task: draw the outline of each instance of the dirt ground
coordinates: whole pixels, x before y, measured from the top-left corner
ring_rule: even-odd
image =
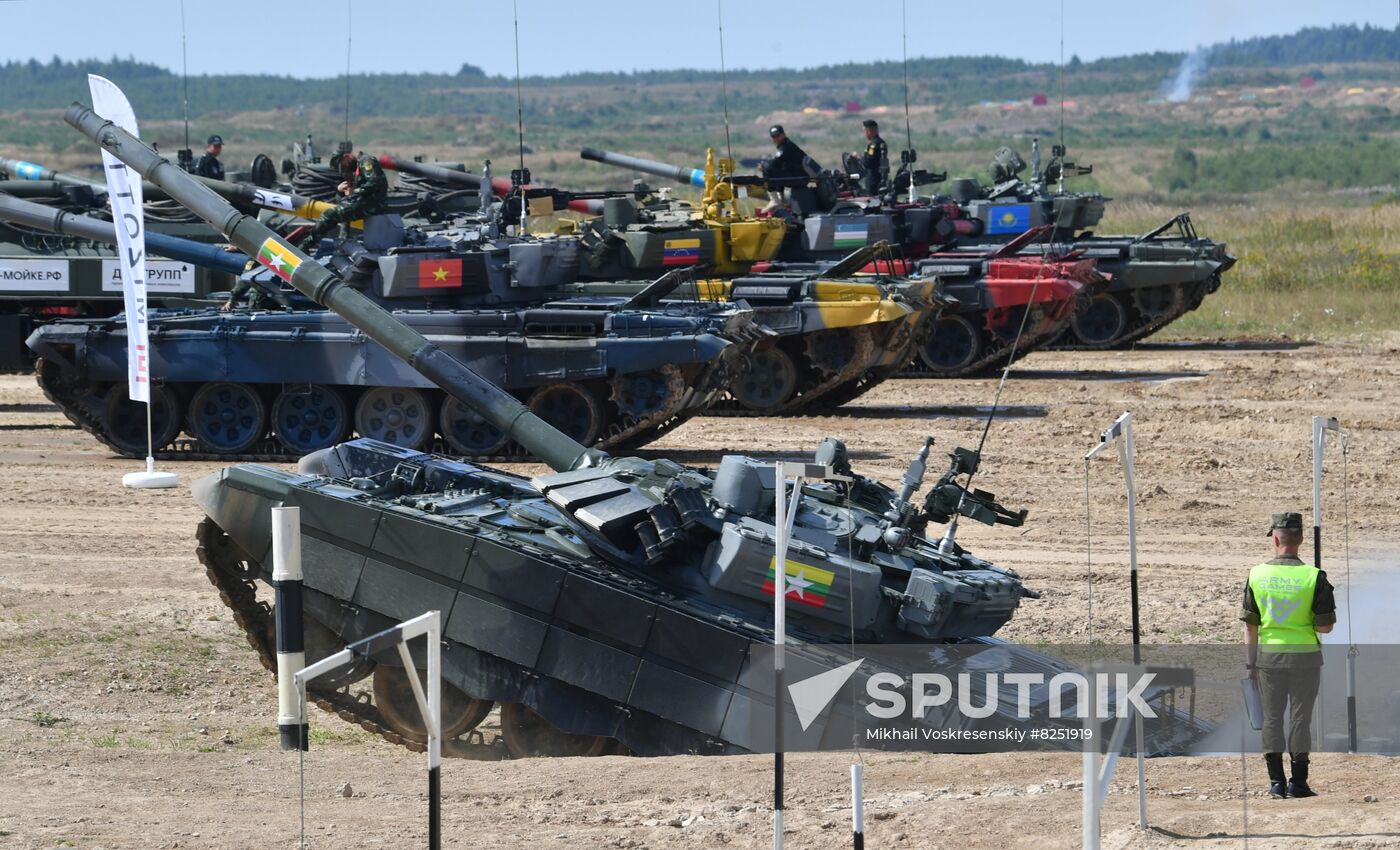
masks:
[[[4,376],[0,392],[0,847],[164,848],[296,846],[298,758],[276,751],[274,683],[256,661],[195,561],[193,532],[200,517],[187,486],[216,464],[180,464],[181,488],[162,492],[124,491],[119,477],[137,465],[111,456],[49,406],[28,376]],[[1348,457],[1351,550],[1357,575],[1393,564],[1400,545],[1400,467],[1399,336],[1376,342],[1254,348],[1158,345],[1111,354],[1039,353],[1013,372],[1002,399],[1010,413],[991,428],[980,485],[1031,514],[1024,529],[964,526],[960,540],[982,556],[1018,570],[1045,598],[1029,601],[1002,634],[1014,640],[1127,640],[1126,502],[1116,460],[1099,460],[1091,468],[1092,522],[1086,525],[1083,452],[1124,408],[1136,414],[1143,621],[1148,642],[1237,640],[1236,610],[1246,568],[1264,552],[1263,523],[1271,511],[1310,508],[1309,416],[1335,414],[1355,433]],[[443,771],[445,841],[454,846],[663,848],[768,845],[770,768],[766,757],[448,761]],[[929,756],[879,754],[866,756],[867,844],[876,848],[1055,848],[1080,846],[1079,756]],[[976,444],[995,380],[887,382],[838,416],[773,420],[698,419],[649,448],[695,463],[713,463],[723,451],[806,454],[828,434],[846,439],[858,468],[895,482],[925,433],[937,437],[936,451]],[[421,844],[425,834],[422,759],[317,712],[306,767],[306,825],[310,847],[339,848]],[[1263,760],[1248,758],[1248,845],[1255,847],[1400,847],[1400,773],[1392,759],[1319,755],[1313,763],[1318,799],[1279,802],[1263,798]],[[1239,757],[1158,759],[1148,762],[1150,832],[1137,831],[1132,763],[1121,766],[1102,821],[1106,848],[1218,848],[1246,846]],[[790,757],[790,846],[832,848],[849,845],[847,755]],[[1339,454],[1328,465],[1329,568],[1341,591],[1341,480]],[[1093,612],[1090,618],[1086,527],[1093,531]],[[1374,639],[1395,640],[1391,621],[1376,620]]]

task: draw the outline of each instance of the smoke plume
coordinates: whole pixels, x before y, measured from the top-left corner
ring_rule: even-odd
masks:
[[[1199,77],[1207,71],[1211,48],[1199,47],[1184,58],[1172,78],[1165,82],[1162,89],[1162,95],[1168,102],[1183,102],[1189,99]]]

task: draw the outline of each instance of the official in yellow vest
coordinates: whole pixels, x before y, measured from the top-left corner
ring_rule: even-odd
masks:
[[[1319,635],[1331,632],[1336,620],[1334,593],[1325,573],[1297,557],[1303,537],[1302,515],[1297,512],[1274,513],[1269,532],[1276,556],[1251,568],[1245,590],[1241,618],[1245,625],[1248,670],[1258,685],[1263,711],[1263,747],[1270,780],[1270,796],[1276,798],[1317,796],[1308,784],[1312,713],[1319,690],[1323,660]],[[1283,752],[1291,754],[1291,778],[1285,779]]]

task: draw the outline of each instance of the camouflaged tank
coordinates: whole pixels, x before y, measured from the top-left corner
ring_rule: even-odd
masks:
[[[987,250],[1039,225],[1053,229],[1046,240],[1025,244],[1020,253],[1032,256],[1075,253],[1094,262],[1107,279],[1106,285],[1079,305],[1065,330],[1046,347],[1097,349],[1121,347],[1148,336],[1195,308],[1221,285],[1222,275],[1237,262],[1225,244],[1198,235],[1188,213],[1181,213],[1141,236],[1099,235],[1092,230],[1100,224],[1108,199],[1099,193],[1065,192],[1063,179],[1091,173],[1093,168],[1065,161],[1063,148],[1056,144],[1051,164],[1040,170],[1038,142],[1032,152],[1033,175],[1029,183],[1018,176],[1027,166],[1012,149],[999,150],[989,170],[993,185],[985,187],[970,179],[953,181],[948,196],[932,199],[932,203],[946,202],[934,227],[936,238],[943,240],[943,250]]]
[[[737,304],[752,310],[756,322],[776,336],[750,354],[746,371],[731,384],[727,398],[710,412],[730,415],[774,415],[824,412],[854,399],[907,365],[941,313],[955,303],[932,275],[914,281],[886,274],[856,274],[875,265],[876,258],[888,254],[889,245],[879,244],[854,252],[838,264],[821,267],[781,267],[726,279],[694,279],[678,286],[671,298]],[[579,283],[578,291],[616,295],[635,291],[635,283]]]
[[[731,304],[657,304],[679,282],[676,274],[639,287],[625,298],[581,294],[567,289],[577,267],[578,241],[499,239],[484,222],[406,229],[398,215],[370,216],[344,240],[323,240],[327,260],[349,284],[520,398],[527,406],[585,445],[638,446],[710,407],[743,370],[752,347],[774,335],[754,324],[751,312]],[[156,311],[150,320],[154,441],[158,456],[171,459],[217,458],[293,459],[357,434],[416,449],[432,448],[472,457],[524,457],[523,448],[343,320],[289,287],[288,255],[270,247],[243,278],[292,309]],[[72,319],[50,322],[29,335],[28,345],[41,359],[37,377],[45,393],[71,420],[121,454],[140,457],[145,451],[144,407],[126,400],[126,326],[123,319]]]
[[[774,500],[787,488],[773,464],[738,455],[725,456],[716,469],[687,467],[669,460],[611,457],[570,438],[257,223],[204,193],[138,141],[76,104],[67,119],[147,177],[165,185],[250,254],[276,245],[295,260],[290,283],[331,308],[546,463],[552,471],[531,478],[362,438],[309,455],[295,472],[256,465],[231,466],[194,484],[194,496],[207,516],[198,533],[200,560],[266,666],[274,670],[272,612],[258,598],[258,584],[271,581],[271,507],[297,506],[302,520],[303,616],[309,661],[426,610],[443,611],[443,730],[449,755],[487,756],[469,735],[497,702],[505,746],[514,755],[586,755],[621,747],[638,754],[735,753],[761,749],[776,700],[762,678],[762,649],[774,641],[770,568],[775,552]],[[931,440],[926,440],[897,490],[851,471],[843,444],[828,438],[800,473],[841,476],[801,486],[792,495],[787,634],[789,666],[842,657],[848,641],[961,647],[1009,670],[1068,669],[1066,664],[991,638],[1032,592],[1014,572],[978,558],[946,534],[938,541],[928,526],[962,516],[989,523],[1021,524],[1025,517],[961,482],[979,463],[975,452],[955,451],[948,471],[918,505]],[[421,748],[424,736],[400,655],[371,648],[349,671],[310,684],[316,704],[402,745]],[[808,738],[849,743],[839,706]],[[1004,701],[997,714],[974,723],[1001,726],[1015,710]],[[349,685],[372,675],[371,694],[351,694]],[[1159,688],[1143,696],[1161,706],[1169,694]],[[1153,736],[1149,746],[1158,750],[1171,742]],[[890,668],[874,661],[864,676]]]
[[[470,733],[498,703],[504,743],[512,755],[588,755],[621,748],[638,754],[735,753],[761,749],[775,705],[774,686],[764,687],[762,650],[774,641],[772,572],[776,543],[774,499],[786,493],[788,474],[839,476],[799,486],[792,495],[787,633],[789,667],[843,660],[848,641],[959,648],[1008,670],[1061,670],[1069,665],[990,637],[1035,593],[1012,571],[978,558],[953,540],[952,528],[939,540],[928,527],[960,517],[1019,526],[1026,517],[962,481],[978,467],[977,453],[955,450],[948,471],[918,505],[932,439],[925,441],[897,490],[851,471],[843,443],[825,439],[810,464],[776,465],[737,455],[726,455],[715,469],[687,467],[669,460],[611,457],[571,439],[267,229],[194,185],[134,138],[77,104],[66,118],[135,169],[163,184],[250,254],[275,246],[296,260],[289,282],[308,297],[316,298],[546,463],[552,471],[531,478],[362,438],[306,457],[295,472],[256,465],[232,466],[194,483],[194,496],[207,515],[198,532],[200,561],[269,671],[275,669],[272,611],[258,599],[258,584],[271,582],[271,507],[300,508],[305,644],[310,661],[429,609],[444,612],[442,727],[448,754],[488,757]],[[419,749],[425,740],[401,655],[371,647],[350,670],[310,684],[316,704],[397,743]],[[844,699],[825,722],[803,733],[828,745],[849,744]],[[1189,726],[1148,740],[1154,752],[1198,731]],[[973,723],[1002,727],[1016,710],[1003,700],[995,715]],[[1166,713],[1171,692],[1157,687],[1142,696]],[[352,694],[349,686],[372,675],[370,694]],[[862,677],[894,669],[874,660]]]
[[[749,217],[740,214],[736,187],[719,175],[713,149],[707,152],[702,185],[703,194],[698,206],[680,200],[656,199],[643,203],[627,197],[603,199],[601,216],[580,222],[577,233],[585,250],[579,276],[585,279],[612,279],[631,278],[674,268],[703,267],[722,278],[747,273],[754,264],[776,258],[789,228],[782,219]]]

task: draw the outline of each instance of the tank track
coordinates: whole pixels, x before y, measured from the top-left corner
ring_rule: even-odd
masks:
[[[856,335],[856,352],[845,366],[808,389],[804,390],[779,408],[768,411],[755,411],[741,406],[737,401],[726,397],[712,405],[703,415],[709,416],[739,418],[753,418],[773,416],[805,415],[816,406],[827,408],[835,405],[825,400],[827,395],[836,391],[844,385],[858,381],[875,352],[876,344],[869,333]]]
[[[118,446],[112,440],[103,415],[84,399],[83,387],[67,379],[62,367],[41,360],[36,363],[36,380],[45,397],[62,411],[67,419],[119,455],[136,458],[144,457],[144,453],[133,453]],[[679,369],[669,365],[665,367],[668,385],[667,404],[628,426],[613,424],[608,434],[595,444],[599,449],[624,448],[641,445],[673,429],[704,409],[681,415],[687,392],[685,380]],[[235,454],[209,451],[196,439],[181,436],[153,455],[157,460],[274,463],[293,463],[300,457],[273,438],[264,439],[251,451]],[[495,455],[471,455],[472,462],[512,463],[531,462],[536,459],[512,443],[512,451]],[[458,454],[440,438],[435,438],[426,450],[447,455]]]
[[[196,534],[198,559],[211,583],[218,590],[221,601],[229,608],[248,643],[257,653],[262,666],[276,677],[274,613],[270,605],[257,599],[251,559],[239,550],[213,520],[206,518],[199,525]],[[350,694],[347,688],[339,690],[308,688],[308,700],[319,708],[390,742],[416,752],[426,752],[425,745],[396,733],[386,722],[370,700]],[[442,751],[445,756],[482,760],[499,760],[508,757],[501,739],[488,745],[481,733],[472,730],[457,738],[443,741]]]
[[[990,338],[998,344],[975,362],[959,369],[945,372],[930,370],[916,356],[896,375],[901,378],[949,378],[972,377],[999,370],[1038,349],[1045,347],[1044,342],[1058,337],[1063,334],[1070,324],[1068,316],[1045,331],[1022,338],[1013,350],[1014,339],[1002,341],[985,331],[985,324],[979,326],[985,339]],[[1027,323],[1032,325],[1040,323],[1040,309],[1036,307],[1036,312]]]
[[[1067,325],[1057,338],[1041,347],[1049,350],[1082,351],[1123,349],[1149,336],[1200,306],[1206,295],[1219,287],[1218,276],[1210,281],[1188,284],[1180,305],[1157,319],[1151,319],[1142,315],[1129,300],[1126,307],[1136,318],[1121,335],[1102,344],[1092,345],[1075,341],[1072,329]]]

